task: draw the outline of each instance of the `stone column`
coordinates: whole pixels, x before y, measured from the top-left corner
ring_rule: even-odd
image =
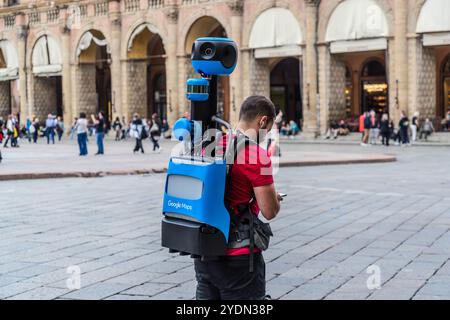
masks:
[[[408,104],[408,55],[407,32],[407,1],[394,1],[395,21],[395,51],[394,55],[395,63],[395,76],[398,88],[398,100],[390,105],[395,109],[390,111],[397,121],[399,114],[402,110],[407,112]],[[397,88],[391,88],[391,89],[397,90]]]
[[[238,117],[241,104],[243,100],[243,58],[242,51],[239,51],[238,56],[238,63],[233,73],[230,78],[230,101],[229,120],[232,125],[236,125],[238,121]],[[242,45],[242,25],[244,5],[244,0],[230,0],[228,3],[232,13],[231,20],[231,33],[230,37],[236,42],[240,49]]]
[[[126,110],[123,110],[122,105],[122,83],[121,78],[122,74],[121,65],[121,40],[122,38],[121,33],[120,0],[114,0],[109,2],[109,14],[111,26],[111,83],[112,93],[111,91],[112,99],[112,115],[113,119],[117,116],[121,117],[125,114]]]
[[[319,130],[318,125],[318,116],[317,83],[317,61],[316,38],[316,27],[318,4],[319,1],[315,0],[305,0],[306,8],[306,49],[303,58],[304,66],[303,71],[304,69],[304,88],[303,92],[304,100],[303,108],[304,118],[304,126],[305,134],[310,135],[317,135]]]
[[[30,116],[32,112],[31,107],[27,100],[27,84],[26,49],[26,44],[28,36],[28,29],[26,25],[26,19],[25,14],[21,13],[16,16],[17,29],[18,45],[19,75],[19,87],[20,103],[19,107],[20,117],[21,124],[25,122],[27,117]]]
[[[187,76],[188,71],[186,67],[187,63],[190,63],[190,59],[184,54],[184,48],[178,50],[179,52],[177,56],[178,78],[178,86],[177,90],[178,94],[178,104],[177,108],[178,116],[179,117],[183,116],[185,112],[190,110],[190,104],[188,100],[187,100],[185,96],[186,82],[188,75]]]
[[[330,116],[330,84],[331,86],[330,75],[331,66],[329,48],[328,44],[323,43],[318,46],[318,55],[319,75],[318,73],[319,81],[320,103],[321,104],[320,113],[320,124],[319,133],[325,133],[327,128],[328,123]]]
[[[165,13],[168,21],[168,34],[165,46],[166,55],[167,55],[165,63],[166,67],[166,86],[167,108],[167,120],[171,128],[178,118],[179,112],[178,89],[178,68],[177,63],[178,37],[178,8],[176,4],[172,4],[166,9]]]
[[[70,30],[67,26],[67,12],[65,7],[61,14],[62,48],[62,83],[63,105],[63,116],[65,127],[69,129],[74,117],[74,114],[72,108],[72,97],[71,76],[70,53],[71,55],[70,40]]]

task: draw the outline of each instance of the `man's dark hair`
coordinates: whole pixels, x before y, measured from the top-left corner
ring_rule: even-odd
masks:
[[[239,120],[245,121],[249,122],[255,120],[259,116],[267,116],[269,121],[273,121],[276,117],[274,104],[267,98],[263,96],[250,96],[243,102],[240,111]]]
[[[83,119],[87,118],[86,117],[86,113],[82,112],[80,114],[80,118]]]

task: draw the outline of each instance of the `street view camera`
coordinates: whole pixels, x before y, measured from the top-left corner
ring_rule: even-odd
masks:
[[[191,59],[194,70],[200,74],[201,78],[187,80],[187,97],[191,102],[191,116],[190,120],[183,118],[177,121],[173,128],[173,134],[176,139],[190,144],[189,152],[180,156],[172,157],[169,162],[163,201],[162,246],[168,248],[170,252],[178,252],[183,255],[190,255],[194,257],[211,257],[224,255],[226,251],[230,225],[230,215],[225,207],[224,198],[226,182],[227,166],[225,154],[219,158],[214,155],[204,155],[203,150],[215,139],[210,139],[208,129],[216,129],[219,125],[227,127],[229,135],[228,144],[231,143],[232,128],[228,123],[218,117],[217,96],[217,84],[219,76],[229,76],[234,70],[237,64],[238,52],[236,43],[232,40],[225,38],[199,38],[193,43]]]

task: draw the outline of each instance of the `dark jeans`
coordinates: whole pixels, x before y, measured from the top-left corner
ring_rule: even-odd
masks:
[[[136,144],[134,150],[134,152],[138,152],[140,149],[143,154],[144,152],[144,151],[142,143],[142,139],[140,139],[136,138]]]
[[[197,281],[196,300],[261,300],[265,298],[265,263],[261,252],[254,255],[254,270],[251,274],[249,271],[249,255],[238,256],[222,257],[217,260],[207,261],[202,261],[199,259],[195,259],[194,263]]]
[[[381,133],[382,139],[382,144],[388,146],[389,146],[390,137],[390,133],[388,132],[383,132]]]
[[[88,154],[87,145],[87,133],[79,133],[77,136],[78,143],[80,152],[80,156],[84,156]]]
[[[38,131],[36,130],[33,134],[33,142],[36,143],[37,143],[38,137]]]
[[[6,137],[5,144],[4,142],[4,147],[7,147],[8,142],[11,138],[12,135],[11,134],[7,134]]]
[[[158,139],[161,137],[157,135],[152,135],[151,133],[150,138],[153,144],[153,151],[157,150],[155,149],[160,149],[160,147],[157,139]]]
[[[409,144],[410,140],[409,141],[408,127],[402,127],[401,129],[400,127],[400,131],[401,143],[404,144]]]
[[[104,154],[104,145],[103,141],[104,137],[104,133],[102,132],[100,133],[96,133],[96,140],[98,148],[97,154]]]
[[[54,145],[55,141],[55,133],[53,128],[47,128],[46,130],[47,142],[49,145],[51,140]]]

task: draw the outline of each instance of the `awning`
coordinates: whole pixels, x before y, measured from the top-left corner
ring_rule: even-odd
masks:
[[[128,46],[128,51],[130,51],[133,45],[134,39],[142,32],[146,29],[148,29],[151,33],[155,34],[159,34],[159,32],[153,25],[149,24],[141,24],[135,29],[129,39]]]
[[[445,32],[443,33],[424,34],[423,37],[423,44],[425,47],[430,46],[437,46],[450,45],[450,32]]]
[[[330,43],[330,52],[333,54],[341,53],[360,52],[364,52],[382,50],[386,50],[388,44],[386,38],[380,38],[376,39],[368,39],[345,41],[338,41]]]
[[[284,57],[301,56],[302,54],[302,49],[300,46],[296,45],[291,45],[293,46],[285,46],[269,48],[263,48],[255,49],[255,51],[254,55],[256,59],[270,58],[275,57]]]
[[[297,21],[292,12],[284,8],[272,8],[263,12],[256,20],[252,28],[249,41],[249,46],[251,49],[255,49],[255,57],[265,58],[266,57],[293,55],[301,55],[302,50],[300,46],[303,40],[301,30]]]
[[[77,50],[77,56],[80,56],[81,52],[87,49],[91,44],[93,40],[95,44],[99,46],[106,46],[107,53],[111,53],[110,47],[108,44],[106,39],[99,39],[94,36],[91,32],[87,31],[88,32],[85,32],[80,40]]]
[[[32,58],[32,73],[38,76],[43,75],[41,76],[55,75],[59,74],[62,70],[62,61],[61,52],[58,44],[54,38],[50,36],[44,35],[38,39],[33,49]]]
[[[446,32],[450,31],[450,0],[427,0],[424,4],[421,10],[418,20],[416,28],[416,32],[419,33]]]
[[[14,47],[10,41],[6,40],[0,40],[0,49],[2,56],[4,60],[4,65],[7,67],[0,68],[0,81],[4,81],[18,78],[18,64],[17,53]]]
[[[373,38],[381,38],[389,36],[389,28],[385,14],[381,8],[372,0],[347,0],[339,4],[332,14],[328,23],[326,35],[326,42],[354,40]]]

